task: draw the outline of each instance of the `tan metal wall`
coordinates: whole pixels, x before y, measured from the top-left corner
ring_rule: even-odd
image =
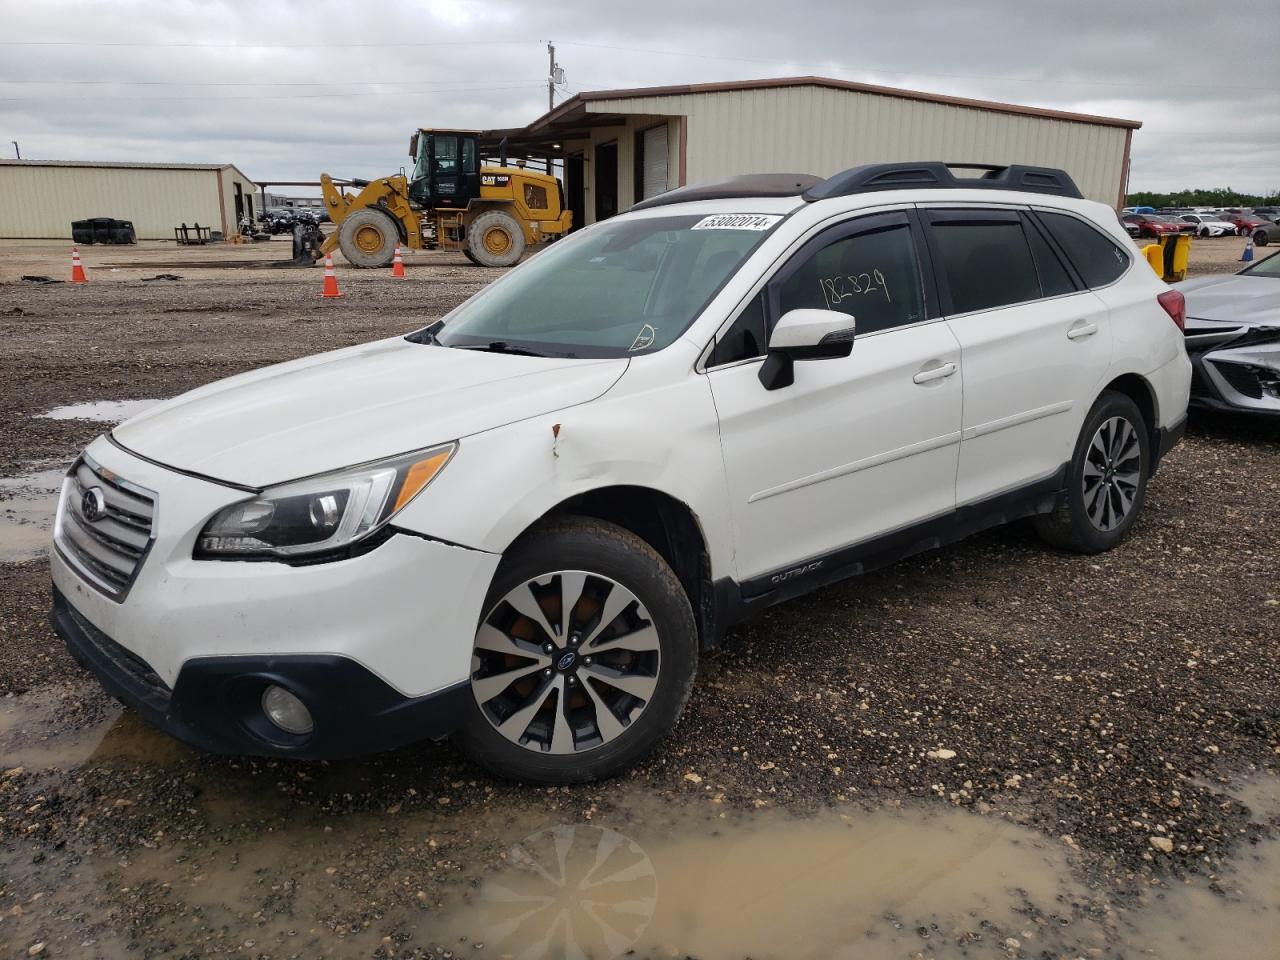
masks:
[[[687,182],[751,172],[801,172],[827,176],[862,163],[910,160],[930,160],[1033,164],[1063,168],[1071,174],[1086,197],[1113,205],[1118,202],[1124,173],[1127,128],[1023,115],[812,86],[589,101],[590,112],[677,115],[687,116]]]
[[[238,178],[232,169],[206,170],[96,167],[0,165],[0,238],[43,238],[71,240],[71,221],[95,217],[109,217],[132,221],[139,239],[172,239],[174,226],[198,222],[215,230],[235,229],[233,184]],[[240,180],[246,195],[254,189],[252,182]],[[223,181],[220,195],[219,174]]]

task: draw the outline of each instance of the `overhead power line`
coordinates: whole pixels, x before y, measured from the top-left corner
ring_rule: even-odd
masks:
[[[485,80],[413,81],[392,78],[377,80],[306,81],[203,81],[157,80],[83,79],[0,79],[0,84],[44,85],[149,86],[247,87],[266,86],[309,87],[343,87],[366,85],[435,86],[443,82],[460,88],[498,83],[520,83],[535,82],[541,84],[543,79],[523,78],[489,78]]]
[[[331,98],[361,98],[428,93],[471,93],[542,88],[544,81],[534,81],[520,84],[488,87],[444,88],[409,90],[385,90],[339,93],[246,95],[204,97],[180,96],[154,97],[122,97],[103,94],[92,94],[81,96],[50,96],[0,97],[0,103],[31,102],[77,102],[87,100],[100,101],[104,100],[124,104],[151,102],[198,102],[203,103],[237,101],[326,99]]]

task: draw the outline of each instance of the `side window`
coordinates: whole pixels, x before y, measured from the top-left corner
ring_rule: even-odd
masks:
[[[952,314],[993,308],[1035,300],[1041,296],[1040,284],[1028,242],[1020,221],[1015,218],[979,222],[975,220],[944,220],[933,223],[932,229],[937,242],[940,272],[945,276],[950,293]]]
[[[925,314],[919,267],[910,227],[904,222],[838,239],[809,255],[777,288],[779,317],[791,309],[810,308],[838,310],[854,316],[858,335],[922,321]]]
[[[1057,254],[1034,224],[1024,224],[1039,278],[1043,296],[1050,297],[1075,292],[1075,285]]]
[[[1086,283],[1090,287],[1106,286],[1115,280],[1129,267],[1130,257],[1118,245],[1100,231],[1081,220],[1065,214],[1037,211],[1036,215],[1061,247]]]
[[[707,362],[709,368],[765,355],[767,346],[767,335],[763,291],[746,307],[716,344]]]
[[[463,172],[467,174],[475,174],[478,169],[476,153],[476,140],[472,137],[465,137],[462,142],[462,150]]]

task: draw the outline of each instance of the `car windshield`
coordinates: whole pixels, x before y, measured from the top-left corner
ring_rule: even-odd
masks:
[[[619,357],[660,350],[679,338],[724,283],[781,220],[782,216],[746,213],[633,218],[608,221],[555,244],[457,309],[434,333],[434,341],[445,346],[566,357]]]
[[[1258,261],[1238,273],[1244,275],[1274,278],[1280,279],[1280,252]]]

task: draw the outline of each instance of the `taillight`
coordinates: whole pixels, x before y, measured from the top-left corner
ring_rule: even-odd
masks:
[[[1186,304],[1184,295],[1180,291],[1171,289],[1159,294],[1156,299],[1159,304],[1168,314],[1180,331],[1185,329]]]

